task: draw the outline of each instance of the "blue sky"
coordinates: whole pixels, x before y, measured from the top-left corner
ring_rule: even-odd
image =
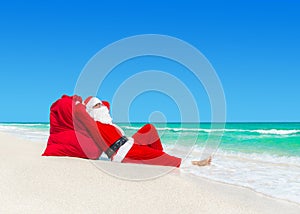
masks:
[[[227,106],[227,121],[255,122],[270,121],[300,121],[300,101],[299,97],[300,63],[299,57],[300,43],[300,3],[296,1],[191,1],[154,1],[51,1],[47,2],[37,1],[11,1],[0,5],[0,90],[1,96],[0,121],[13,122],[48,121],[50,105],[63,94],[73,94],[78,77],[88,60],[104,47],[123,38],[140,34],[160,34],[173,36],[189,43],[201,51],[214,67],[223,85]],[[136,97],[129,112],[131,121],[147,121],[152,112],[161,111],[169,122],[179,121],[180,110],[168,96],[155,92],[150,92]],[[136,59],[116,69],[138,72],[142,70],[157,69],[172,73],[177,67],[154,59]],[[182,79],[190,90],[201,91],[196,97],[201,112],[200,117],[202,121],[210,121],[209,103],[201,85],[196,87],[191,76],[183,74],[177,78]],[[99,91],[100,98],[111,102],[116,85],[110,90],[109,85],[122,83],[124,76],[115,71]],[[113,106],[115,112],[121,106]]]

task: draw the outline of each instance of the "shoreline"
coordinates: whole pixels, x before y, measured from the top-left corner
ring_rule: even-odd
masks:
[[[128,211],[134,213],[146,212],[151,213],[167,213],[171,212],[178,213],[293,213],[300,213],[300,205],[284,200],[271,197],[247,188],[199,177],[187,175],[177,170],[157,178],[144,181],[128,181],[113,177],[96,168],[89,160],[69,157],[41,157],[46,143],[34,142],[17,138],[0,132],[0,153],[1,159],[0,168],[1,172],[0,177],[2,182],[0,194],[0,203],[4,205],[0,207],[0,212],[23,212],[38,213],[42,211],[48,213],[62,212],[69,213],[79,213],[88,210],[92,213],[103,212],[111,213]],[[133,173],[152,170],[166,169],[166,167],[114,163],[106,161],[96,161],[103,166],[117,170],[121,170],[125,173]]]

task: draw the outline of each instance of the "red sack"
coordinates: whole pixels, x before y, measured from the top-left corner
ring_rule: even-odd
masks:
[[[48,140],[46,149],[42,155],[45,156],[67,156],[83,158],[94,159],[98,159],[102,152],[102,151],[106,151],[107,147],[101,137],[99,133],[95,122],[88,114],[85,109],[85,106],[81,104],[82,98],[76,95],[72,96],[63,95],[60,99],[53,103],[50,109],[50,135]]]

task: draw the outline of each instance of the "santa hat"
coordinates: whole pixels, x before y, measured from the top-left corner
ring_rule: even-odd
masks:
[[[96,97],[90,96],[89,97],[85,99],[84,104],[86,107],[87,112],[90,113],[95,105],[99,103],[102,104],[102,101]]]

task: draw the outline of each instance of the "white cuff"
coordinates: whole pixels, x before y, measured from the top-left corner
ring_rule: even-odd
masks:
[[[115,162],[122,162],[122,161],[125,157],[131,148],[134,143],[134,139],[132,137],[128,137],[128,141],[118,149],[117,154],[112,157],[112,161]]]

